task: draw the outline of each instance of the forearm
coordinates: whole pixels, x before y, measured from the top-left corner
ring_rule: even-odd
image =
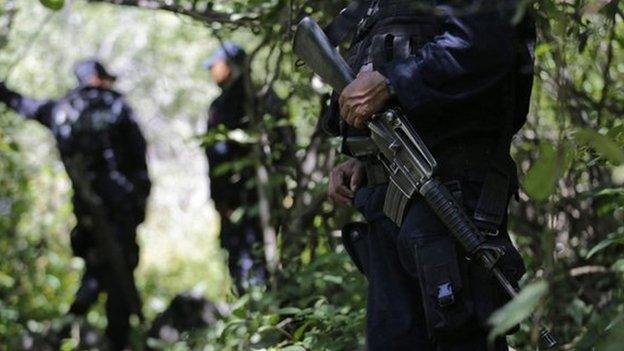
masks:
[[[17,113],[27,118],[39,120],[44,123],[47,118],[48,111],[51,106],[51,102],[48,100],[43,100],[28,98],[8,88],[2,83],[0,86],[0,101]]]

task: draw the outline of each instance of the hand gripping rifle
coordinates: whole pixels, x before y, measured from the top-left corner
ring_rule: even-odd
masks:
[[[436,177],[437,163],[424,143],[408,122],[403,114],[397,109],[388,109],[367,121],[367,126],[370,131],[370,140],[376,147],[376,155],[384,167],[389,179],[389,184],[384,205],[384,213],[397,224],[401,225],[408,202],[417,192],[423,197],[466,252],[474,259],[490,271],[507,293],[513,298],[519,293],[497,266],[498,261],[504,252],[499,248],[488,245],[485,238],[469,217],[463,208],[445,186]],[[294,40],[294,53],[300,58],[339,94],[354,78],[352,70],[332,45],[322,30],[314,20],[306,17],[299,23]],[[543,348],[549,349],[557,346],[557,341],[547,328],[542,327],[540,331],[540,343]]]

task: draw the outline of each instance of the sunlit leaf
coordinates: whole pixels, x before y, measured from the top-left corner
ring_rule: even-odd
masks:
[[[616,236],[618,237],[609,238],[602,241],[596,245],[587,253],[586,258],[590,258],[597,253],[615,244],[624,244],[624,237],[620,236]]]
[[[526,175],[523,186],[527,193],[536,200],[541,201],[546,199],[554,192],[557,180],[561,175],[566,167],[569,156],[566,156],[567,150],[558,151],[552,144],[545,143],[540,146],[540,157]]]
[[[528,317],[532,314],[541,299],[548,292],[548,284],[544,281],[539,281],[525,287],[518,296],[493,314],[489,320],[489,324],[493,327],[488,337],[491,341],[497,337],[503,335],[508,331]]]
[[[307,321],[298,328],[297,329],[293,334],[293,339],[297,341],[301,340],[301,339],[311,322],[309,321]]]
[[[53,10],[59,10],[63,8],[65,3],[65,0],[40,0],[40,1],[44,6]]]
[[[617,167],[613,170],[612,176],[613,182],[619,185],[624,185],[624,165]]]
[[[608,137],[590,129],[583,129],[575,132],[575,139],[580,143],[591,147],[603,158],[616,165],[624,165],[624,150],[618,146],[615,142]]]
[[[611,269],[618,272],[624,272],[624,259],[618,259],[611,267]]]
[[[11,277],[7,275],[2,272],[0,272],[0,287],[5,288],[10,288],[14,286],[15,282],[15,280]]]
[[[527,9],[531,2],[530,0],[523,0],[518,3],[518,4],[513,18],[511,22],[515,25],[519,24],[522,21],[526,14]]]
[[[621,351],[624,344],[624,329],[621,324],[622,323],[618,323],[618,327],[611,328],[611,332],[599,342],[598,346],[594,349],[602,351]]]
[[[283,348],[280,348],[281,351],[306,351],[306,348],[303,347],[298,345],[291,345]]]
[[[277,313],[281,315],[295,315],[301,313],[302,311],[301,309],[294,307],[284,307],[284,308],[279,309]]]

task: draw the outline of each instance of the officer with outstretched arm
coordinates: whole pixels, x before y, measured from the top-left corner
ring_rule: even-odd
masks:
[[[354,2],[325,30],[334,46],[346,39],[353,39],[346,61],[358,77],[336,96],[324,124],[331,133],[343,136],[343,151],[353,158],[337,166],[330,175],[329,196],[338,203],[357,207],[368,222],[366,251],[358,259],[364,259],[369,286],[367,312],[367,345],[369,350],[455,350],[476,351],[487,350],[488,316],[508,300],[508,296],[484,267],[473,263],[424,198],[416,194],[406,206],[405,214],[392,219],[387,216],[387,205],[388,173],[379,158],[363,156],[361,139],[370,134],[365,128],[372,116],[392,106],[400,109],[438,162],[437,177],[463,206],[473,221],[486,237],[487,243],[505,252],[496,265],[515,286],[524,272],[524,265],[507,232],[507,205],[518,187],[516,166],[509,154],[512,137],[525,122],[531,93],[533,60],[530,49],[534,29],[529,17],[516,26],[511,21],[518,1],[446,1],[370,0]],[[492,346],[494,350],[508,350],[505,338],[498,338]]]
[[[129,318],[132,313],[140,314],[140,301],[129,301],[128,291],[136,290],[133,273],[138,263],[138,246],[136,242],[136,228],[145,218],[146,201],[151,187],[146,161],[146,143],[133,112],[122,95],[111,88],[117,77],[108,73],[102,64],[94,60],[85,60],[76,64],[74,72],[79,82],[77,87],[58,100],[42,100],[25,97],[7,88],[4,82],[0,83],[0,100],[7,106],[28,119],[36,120],[49,129],[55,138],[61,157],[74,188],[73,206],[77,224],[71,233],[71,243],[74,254],[85,260],[85,268],[80,287],[70,308],[70,314],[83,316],[97,300],[100,292],[107,293],[106,312],[108,321],[106,331],[112,350],[121,350],[127,347],[130,328]],[[111,262],[98,245],[102,243],[101,228],[95,228],[103,219],[112,229],[107,233],[120,254],[115,256],[124,262]],[[84,194],[96,196],[101,208],[95,209]],[[126,270],[123,275],[117,274],[119,267]],[[102,213],[107,218],[99,218]]]

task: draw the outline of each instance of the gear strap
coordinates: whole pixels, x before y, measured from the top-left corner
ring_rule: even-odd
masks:
[[[488,173],[486,175],[482,189],[474,215],[474,220],[478,223],[480,227],[493,234],[496,235],[504,220],[508,207],[509,195],[512,177],[513,162],[510,158],[509,152],[514,132],[514,123],[516,110],[515,105],[516,82],[515,71],[511,71],[510,77],[506,91],[506,103],[508,107],[504,119],[502,120],[501,133],[491,152],[492,157]]]
[[[340,44],[353,38],[358,30],[360,21],[366,13],[368,6],[366,6],[364,1],[358,0],[354,0],[328,25],[323,29],[333,46],[337,46]]]
[[[522,126],[527,119],[518,114],[528,113],[518,103],[528,103],[529,96],[520,96],[521,90],[527,84],[532,85],[534,55],[532,47],[535,42],[535,26],[531,15],[527,14],[522,23],[516,27],[516,58],[515,67],[510,73],[509,85],[505,87],[507,91],[506,102],[508,106],[506,118],[502,122],[500,137],[491,153],[492,157],[490,164],[490,170],[486,176],[483,189],[476,209],[474,219],[495,232],[501,225],[507,210],[510,192],[517,192],[518,186],[515,164],[509,155],[509,149],[514,135]]]

